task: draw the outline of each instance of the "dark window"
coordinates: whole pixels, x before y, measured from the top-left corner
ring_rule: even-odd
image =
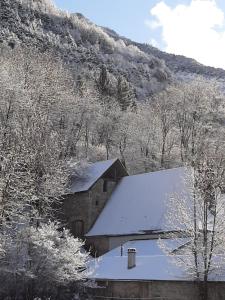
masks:
[[[84,222],[81,220],[75,220],[77,221],[73,221],[71,225],[72,225],[72,232],[75,237],[82,237],[84,234]]]
[[[99,203],[99,202],[97,199],[95,203],[97,207]]]
[[[107,180],[104,180],[103,185],[103,192],[107,192]]]

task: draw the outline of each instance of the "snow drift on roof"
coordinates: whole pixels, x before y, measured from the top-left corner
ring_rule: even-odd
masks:
[[[102,161],[90,164],[83,170],[83,174],[81,177],[73,176],[71,177],[70,188],[69,186],[70,193],[84,192],[85,191],[89,190],[93,185],[117,160],[118,159],[111,159],[113,160]]]
[[[178,193],[182,191],[184,187],[185,168],[178,168],[125,177],[121,179],[111,196],[102,212],[94,225],[88,233],[87,236],[103,235],[118,235],[143,234],[149,231],[161,231],[165,230],[164,219],[166,208],[166,202],[171,194],[175,192]]]

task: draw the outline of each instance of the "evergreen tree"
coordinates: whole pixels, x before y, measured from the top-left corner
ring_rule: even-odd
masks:
[[[99,76],[96,80],[96,86],[98,91],[100,95],[104,97],[104,96],[108,96],[110,93],[110,86],[111,84],[108,71],[105,65],[102,65],[101,68]]]
[[[117,84],[117,100],[122,110],[126,110],[129,107],[134,107],[136,106],[135,99],[135,93],[133,89],[124,77],[120,76],[118,79]]]
[[[84,78],[80,75],[77,76],[76,85],[77,91],[80,96],[83,96],[85,92],[86,88],[85,82]]]

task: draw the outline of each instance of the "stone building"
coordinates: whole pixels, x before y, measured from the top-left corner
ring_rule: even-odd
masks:
[[[183,178],[185,175],[185,168],[174,168],[176,169],[165,170],[130,176],[125,176],[120,180],[100,214],[96,221],[86,235],[87,243],[93,247],[96,251],[97,255],[101,255],[114,248],[130,240],[151,239],[156,239],[165,236],[168,230],[164,219],[167,206],[168,195],[172,194],[175,190],[177,193],[182,190],[184,185]],[[175,229],[171,228],[172,232]]]
[[[119,159],[115,159],[113,160],[103,161],[87,165],[78,176],[75,174],[71,177],[69,189],[69,193],[65,195],[60,213],[60,217],[71,231],[74,236],[77,237],[83,238],[95,222],[104,207],[115,187],[122,177],[129,175]]]
[[[101,255],[127,241],[137,239],[154,239],[166,234],[163,222],[164,214],[166,207],[167,196],[175,190],[177,191],[182,188],[182,179],[185,171],[184,168],[179,168],[129,176],[125,168],[119,159],[98,162],[87,165],[79,175],[74,174],[71,178],[69,192],[64,198],[60,217],[71,231],[74,236],[85,239],[87,248],[91,249],[93,255],[97,256]]]

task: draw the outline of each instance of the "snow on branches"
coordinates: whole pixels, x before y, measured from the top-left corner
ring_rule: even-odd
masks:
[[[225,247],[225,198],[221,191],[223,179],[223,173],[222,169],[214,164],[212,160],[200,164],[192,169],[188,168],[184,180],[184,185],[181,190],[181,192],[170,195],[167,206],[166,221],[166,225],[168,229],[174,227],[174,232],[168,234],[169,237],[178,241],[180,237],[184,237],[188,239],[185,245],[175,251],[171,252],[168,242],[165,240],[160,240],[160,245],[169,256],[173,258],[173,262],[179,266],[184,270],[184,276],[196,280],[206,282],[210,279],[216,280],[221,277],[225,269],[225,255],[224,251]]]
[[[50,222],[37,228],[32,226],[31,227],[25,226],[21,227],[15,234],[13,238],[8,238],[6,245],[6,254],[0,261],[1,265],[0,272],[0,278],[3,282],[7,282],[4,288],[12,291],[14,282],[15,294],[25,293],[26,287],[33,286],[30,292],[34,295],[53,296],[57,291],[57,287],[67,286],[71,283],[76,284],[83,281],[87,278],[88,272],[86,268],[86,264],[89,257],[89,253],[83,250],[83,242],[75,238],[65,229],[59,231],[59,224]]]

